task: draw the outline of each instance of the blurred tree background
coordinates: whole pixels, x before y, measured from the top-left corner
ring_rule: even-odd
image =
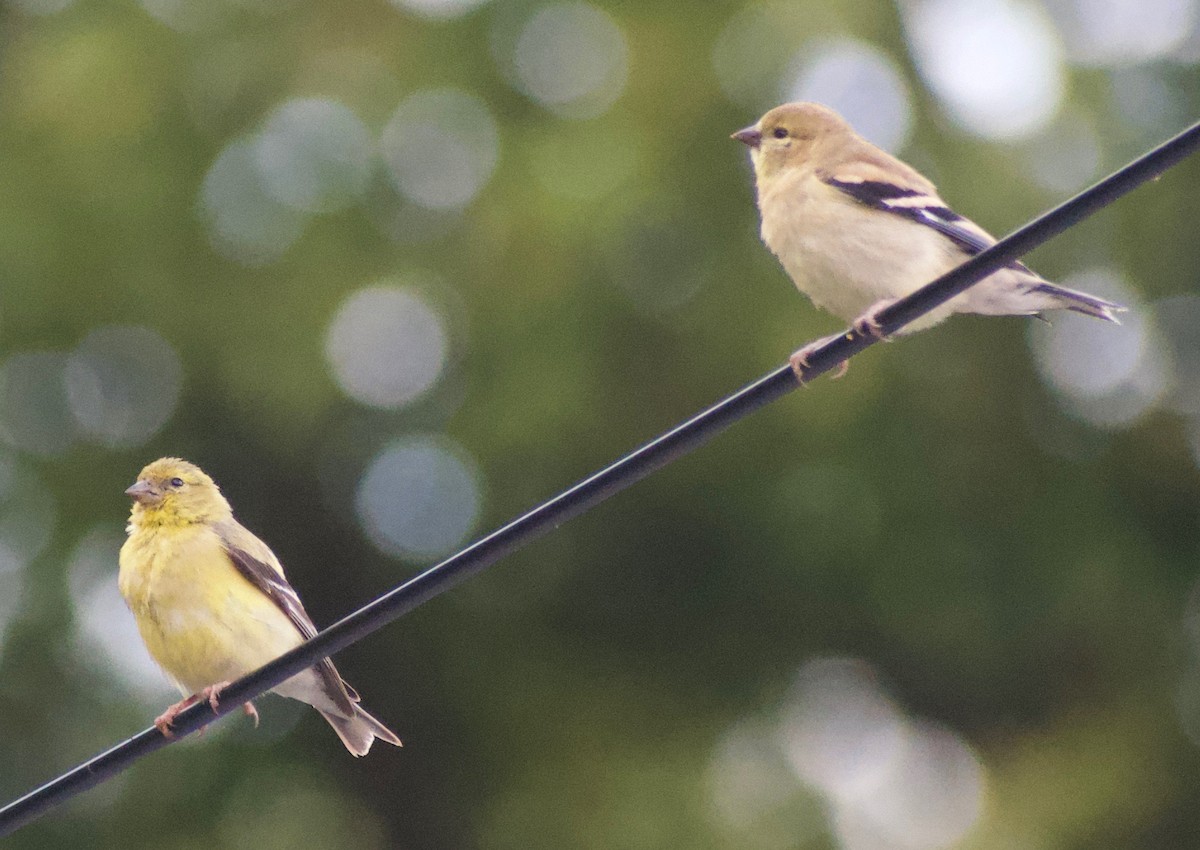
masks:
[[[129,485],[142,464],[167,453],[197,461],[221,483],[243,522],[275,547],[318,625],[328,623],[769,369],[837,322],[807,305],[760,242],[746,152],[727,136],[784,99],[821,99],[936,180],[949,202],[998,234],[1009,231],[1200,116],[1200,4],[1195,0],[797,0],[789,2],[418,0],[324,3],[307,0],[8,0],[0,49],[0,789],[8,800],[142,728],[176,695],[146,657],[114,585]],[[354,761],[311,709],[265,697],[261,729],[236,714],[23,829],[6,847],[237,848],[1114,848],[1195,846],[1200,830],[1200,606],[1195,595],[1200,529],[1199,161],[1192,160],[1044,248],[1029,261],[1046,276],[1129,303],[1126,323],[964,318],[858,358],[844,381],[818,383],[340,656],[341,670],[407,745]]]

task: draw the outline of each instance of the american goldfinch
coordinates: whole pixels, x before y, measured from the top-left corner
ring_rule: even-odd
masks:
[[[859,136],[839,114],[817,103],[788,103],[770,110],[755,124],[732,135],[749,147],[755,174],[762,238],[797,286],[814,304],[851,323],[861,333],[880,336],[879,314],[898,299],[908,295],[995,243],[995,239],[973,222],[953,212],[938,196],[934,185],[914,169]],[[1125,309],[1115,303],[1050,283],[1016,261],[905,327],[902,334],[927,328],[958,312],[992,315],[1035,315],[1050,309],[1065,309],[1116,322],[1114,312]],[[811,353],[834,337],[827,337],[792,354],[791,365],[801,377]]]
[[[175,458],[162,458],[147,465],[126,492],[133,500],[127,538],[119,554],[119,589],[132,612],[151,656],[187,697],[155,719],[155,726],[169,738],[173,719],[188,705],[205,698],[216,711],[221,688],[316,635],[316,629],[270,548],[235,520],[229,504],[211,478],[194,464]],[[359,696],[341,678],[329,658],[275,687],[275,693],[310,704],[319,711],[354,756],[366,755],[375,738],[400,746],[398,737],[358,705]],[[242,709],[257,722],[257,712],[249,701]]]

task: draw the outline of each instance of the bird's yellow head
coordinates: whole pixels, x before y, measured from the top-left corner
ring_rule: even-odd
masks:
[[[213,480],[196,465],[178,458],[161,458],[147,465],[139,474],[137,481],[125,491],[134,501],[130,522],[135,525],[185,525],[215,521],[231,516],[231,508]]]
[[[845,120],[833,110],[820,104],[808,102],[797,102],[780,105],[766,113],[757,123],[732,134],[732,138],[742,142],[749,147],[757,178],[760,182],[787,166],[799,166],[810,160],[822,146],[837,145],[845,136],[853,136],[853,130]]]

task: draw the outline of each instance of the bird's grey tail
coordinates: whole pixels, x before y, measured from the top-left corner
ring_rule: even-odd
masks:
[[[389,729],[356,704],[354,717],[346,717],[319,709],[322,715],[338,735],[350,753],[357,757],[363,756],[367,754],[376,738],[396,746],[402,746],[400,739]]]
[[[1031,287],[1029,291],[1049,296],[1056,302],[1054,306],[1119,324],[1119,319],[1113,314],[1126,311],[1126,307],[1102,298],[1043,281]]]

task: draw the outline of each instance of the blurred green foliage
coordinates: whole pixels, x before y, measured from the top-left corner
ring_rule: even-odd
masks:
[[[22,3],[0,10],[0,358],[73,350],[99,326],[152,328],[182,365],[177,403],[163,398],[165,424],[148,440],[49,439],[62,409],[2,451],[6,474],[27,476],[0,509],[0,541],[45,526],[35,557],[0,557],[0,795],[12,798],[148,724],[168,698],[166,690],[139,693],[88,641],[77,567],[80,542],[100,528],[110,552],[128,511],[122,491],[146,461],[167,453],[197,461],[220,482],[243,522],[275,547],[316,623],[325,625],[437,559],[394,558],[374,547],[355,514],[356,487],[372,458],[395,440],[421,434],[451,441],[479,482],[472,536],[493,528],[779,363],[800,344],[837,326],[800,299],[760,241],[745,153],[726,137],[779,99],[786,61],[738,103],[713,71],[714,46],[743,3],[595,2],[624,39],[624,69],[610,100],[573,115],[515,85],[508,53],[539,5],[498,0],[441,20],[396,3],[235,2]],[[777,726],[803,664],[825,656],[862,658],[905,717],[953,730],[982,766],[982,807],[961,847],[1190,847],[1200,830],[1194,790],[1200,777],[1200,647],[1193,590],[1200,519],[1199,426],[1167,398],[1196,377],[1178,338],[1159,401],[1118,427],[1100,428],[1039,376],[1024,321],[966,318],[858,358],[844,381],[821,381],[342,655],[338,665],[406,745],[355,762],[313,712],[267,697],[258,731],[239,717],[155,756],[8,839],[10,848],[418,847],[429,848],[867,847],[840,832],[816,788],[750,760],[744,778],[718,756],[732,729]],[[495,167],[467,205],[433,212],[402,198],[377,147],[364,190],[346,207],[319,215],[262,207],[298,233],[271,256],[247,259],[216,240],[202,188],[221,152],[258,132],[282,102],[323,97],[348,107],[378,141],[399,103],[416,91],[450,88],[470,93],[492,116],[498,145]],[[912,139],[901,153],[937,179],[947,200],[994,231],[1006,232],[1067,195],[1029,176],[1058,125],[1013,141],[972,136],[926,87],[896,6],[829,0],[798,4],[779,61],[821,38],[855,38],[890,58],[910,93]],[[1191,161],[1043,249],[1030,261],[1049,277],[1109,267],[1145,305],[1194,290],[1200,265],[1200,162]],[[399,407],[374,410],[346,396],[331,372],[324,344],[333,315],[351,293],[388,280],[417,287],[445,319],[448,358],[435,387]],[[1105,65],[1062,60],[1067,90],[1056,110],[1090,128],[1095,164],[1077,189],[1200,115],[1200,77],[1179,56]],[[713,787],[744,791],[758,781],[779,791],[774,810],[731,819]],[[1120,97],[1136,72],[1165,100],[1156,120],[1133,117]],[[22,417],[31,392],[11,390],[0,418]]]

